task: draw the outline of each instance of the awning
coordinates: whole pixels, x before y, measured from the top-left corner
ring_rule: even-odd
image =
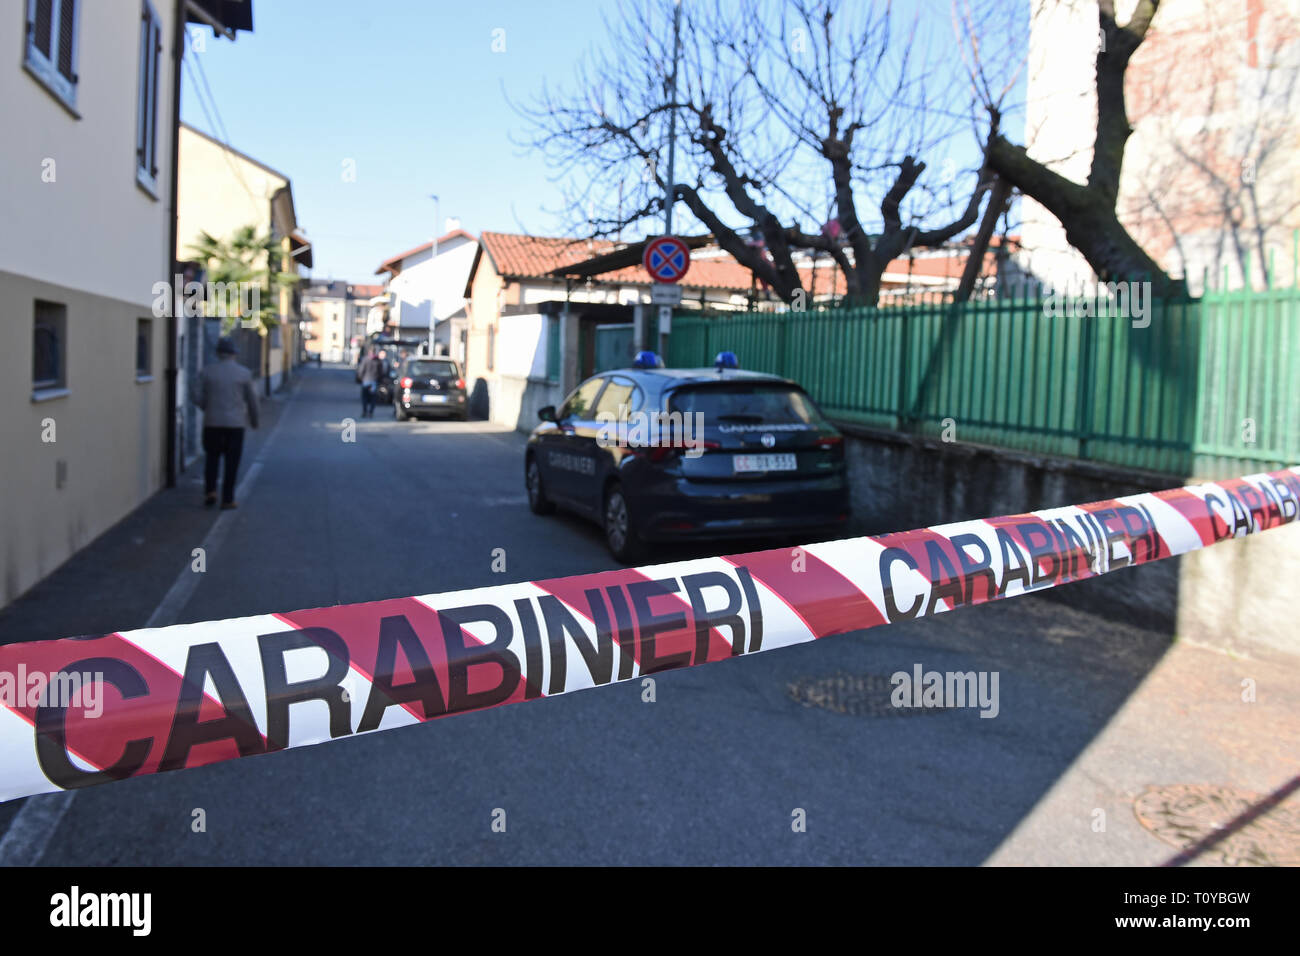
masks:
[[[312,247],[310,241],[300,234],[294,232],[289,234],[290,246],[290,254],[294,261],[310,269],[312,265]]]
[[[252,11],[252,0],[186,0],[186,22],[202,23],[211,26],[217,31],[219,27],[232,32],[244,31],[251,32],[253,28]]]

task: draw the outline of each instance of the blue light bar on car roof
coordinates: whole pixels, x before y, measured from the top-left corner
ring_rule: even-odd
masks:
[[[728,351],[723,351],[718,353],[715,359],[715,367],[720,371],[727,368],[736,369],[740,369],[738,359],[734,352]]]
[[[649,350],[643,350],[638,352],[633,361],[632,367],[637,368],[659,368],[663,367],[663,363],[659,356],[654,352]]]

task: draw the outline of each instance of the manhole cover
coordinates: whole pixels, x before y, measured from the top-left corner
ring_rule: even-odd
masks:
[[[920,707],[895,707],[890,699],[895,689],[889,677],[873,674],[840,674],[827,677],[802,679],[788,684],[788,693],[793,700],[809,707],[818,707],[840,714],[869,717],[880,716],[906,716],[938,713],[950,709],[942,706]]]
[[[1224,831],[1224,836],[1205,850],[1203,858],[1220,860],[1227,865],[1282,866],[1300,865],[1300,809],[1293,804],[1277,806],[1241,826],[1233,823],[1260,803],[1267,796],[1223,786],[1182,784],[1166,786],[1151,785],[1134,801],[1134,812],[1141,825],[1167,843],[1181,850],[1195,845]]]

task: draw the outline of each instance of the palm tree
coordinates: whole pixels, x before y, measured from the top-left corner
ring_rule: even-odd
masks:
[[[246,310],[241,297],[219,302],[212,297],[205,298],[205,314],[211,316],[220,315],[222,306],[226,306],[222,324],[223,334],[232,330],[237,322],[254,320],[264,329],[268,330],[278,324],[280,316],[271,291],[291,286],[299,281],[299,275],[271,267],[280,262],[282,253],[278,242],[268,235],[258,235],[256,228],[250,225],[236,229],[229,239],[219,239],[204,231],[200,232],[198,240],[188,248],[194,260],[203,263],[209,283],[226,283],[229,288],[256,288],[259,297],[253,308]]]

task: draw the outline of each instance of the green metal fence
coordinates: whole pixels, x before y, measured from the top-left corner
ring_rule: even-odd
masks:
[[[1300,290],[1295,287],[1252,292],[1208,292],[1200,301],[1205,318],[1201,337],[1200,370],[1193,440],[1195,474],[1215,476],[1240,472],[1242,464],[1293,465],[1300,463]]]
[[[1295,411],[1300,388],[1300,288],[1256,293],[1211,293],[1200,299],[1152,300],[1141,320],[1105,301],[1030,297],[992,299],[958,305],[937,301],[917,305],[805,312],[674,315],[667,360],[674,367],[709,366],[718,351],[736,351],[744,367],[789,376],[804,385],[831,417],[891,429],[1209,479],[1300,462],[1300,418]]]

